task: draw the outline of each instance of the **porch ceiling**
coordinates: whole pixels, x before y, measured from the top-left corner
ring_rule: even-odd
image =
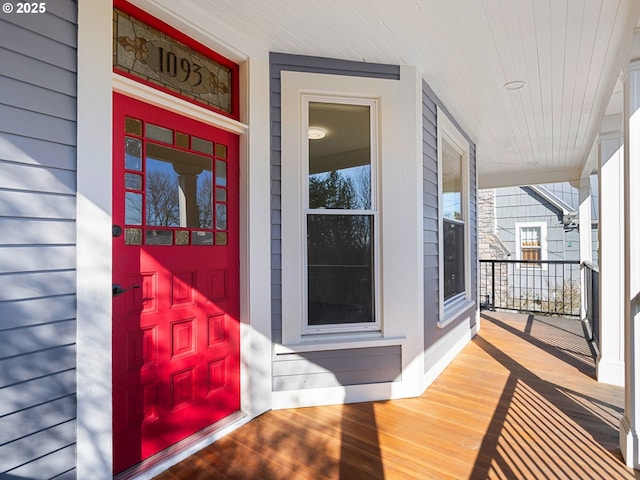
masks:
[[[604,114],[621,107],[607,106],[622,66],[628,61],[631,36],[640,16],[640,3],[632,0],[246,0],[153,0],[133,0],[137,4],[165,18],[175,18],[202,40],[207,33],[226,39],[221,44],[230,46],[229,52],[270,51],[362,61],[416,66],[459,123],[477,144],[480,187],[538,183],[578,179],[585,168],[589,171],[589,156]],[[522,89],[509,91],[503,85],[516,81],[526,82]]]

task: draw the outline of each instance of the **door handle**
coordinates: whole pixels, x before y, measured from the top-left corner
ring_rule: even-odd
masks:
[[[141,286],[139,285],[134,285],[128,288],[123,289],[119,284],[113,284],[112,287],[112,296],[115,297],[120,295],[132,289],[137,288],[141,288]]]

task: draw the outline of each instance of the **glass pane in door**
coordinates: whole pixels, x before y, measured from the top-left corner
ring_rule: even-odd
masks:
[[[212,159],[204,156],[155,144],[147,143],[146,162],[146,226],[201,228],[211,228],[213,207]]]

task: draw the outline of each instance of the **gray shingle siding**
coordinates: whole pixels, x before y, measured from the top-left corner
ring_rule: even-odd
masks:
[[[281,112],[280,82],[282,70],[290,71],[390,79],[400,79],[400,70],[399,66],[356,62],[324,58],[272,53],[270,57],[271,124],[271,224],[272,314],[272,338],[275,343],[281,342],[282,334],[281,236],[281,184],[280,180],[281,150]],[[303,355],[277,355],[274,364],[274,374],[273,385],[274,391],[335,386],[337,380],[340,385],[350,385],[390,381],[397,377],[401,371],[400,348],[383,347],[379,348],[345,350],[325,352],[313,352]],[[311,361],[329,367],[345,356],[349,356],[349,371],[327,376],[321,372],[310,374],[296,370]],[[384,365],[372,365],[371,360],[377,356],[385,360]]]
[[[495,198],[496,234],[512,254],[510,260],[518,259],[518,246],[516,242],[516,224],[536,222],[546,224],[547,259],[555,261],[578,261],[580,257],[580,235],[577,226],[565,229],[562,210],[532,189],[526,186],[495,189]],[[572,295],[577,294],[574,288],[569,289],[569,284],[576,288],[580,281],[579,265],[548,265],[539,270],[529,268],[523,276],[523,270],[516,270],[509,274],[510,294],[517,298],[544,296],[547,290],[553,292],[557,288],[568,288],[564,298],[572,299]],[[567,203],[569,207],[578,209],[578,191],[567,183],[562,184],[546,185],[541,186]],[[595,231],[596,243],[593,242],[594,233],[592,229],[592,240],[591,244],[595,261],[597,262],[597,230]]]
[[[562,213],[559,209],[527,187],[510,187],[506,188],[496,189],[495,203],[497,227],[496,234],[513,254],[511,259],[516,260],[515,223],[542,222],[547,225],[547,244],[548,260],[579,260],[579,233],[577,228],[566,232],[562,220]]]
[[[35,15],[4,14],[0,18],[0,92],[5,92],[0,97],[0,346],[0,472],[18,478],[75,478],[76,411],[75,396],[75,289],[76,79],[77,5],[73,0],[47,2],[47,13]]]

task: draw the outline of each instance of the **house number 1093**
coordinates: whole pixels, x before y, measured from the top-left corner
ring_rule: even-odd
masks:
[[[191,62],[188,58],[182,57],[178,57],[174,52],[166,50],[162,47],[159,47],[159,63],[160,73],[176,78],[179,82],[187,82],[193,87],[200,85],[202,82],[202,75],[199,71],[202,67],[199,65]]]

